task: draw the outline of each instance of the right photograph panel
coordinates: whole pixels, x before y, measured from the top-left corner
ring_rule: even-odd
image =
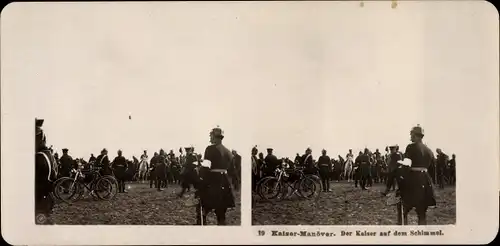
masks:
[[[292,156],[278,156],[271,147],[260,148],[256,145],[252,150],[252,225],[259,225],[418,225],[430,224],[439,225],[455,224],[456,217],[455,200],[455,178],[456,154],[446,153],[440,149],[431,150],[423,141],[425,134],[423,126],[417,125],[409,129],[409,143],[400,146],[396,144],[375,148],[350,148],[341,153],[336,153],[323,149],[315,150],[306,147],[302,152]]]

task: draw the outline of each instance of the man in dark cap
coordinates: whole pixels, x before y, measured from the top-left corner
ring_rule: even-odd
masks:
[[[191,186],[195,186],[197,181],[197,173],[196,169],[198,161],[197,156],[193,155],[194,149],[193,147],[188,147],[184,149],[186,150],[185,162],[181,175],[182,192],[177,196],[181,197],[183,196],[185,192],[191,188]]]
[[[88,162],[89,168],[90,169],[94,166],[97,159],[96,158],[92,153],[91,156],[92,157],[90,157]]]
[[[167,161],[165,153],[163,149],[161,149],[157,158],[156,163],[155,169],[156,181],[156,186],[158,191],[162,191],[161,187],[166,187],[167,179]]]
[[[66,148],[62,148],[63,154],[60,159],[61,164],[61,168],[60,173],[61,177],[69,177],[71,173],[71,171],[74,165],[74,161],[72,157],[68,154],[68,149]]]
[[[452,158],[450,159],[448,165],[449,163],[449,182],[451,185],[455,185],[456,179],[456,155],[454,154],[452,154]]]
[[[234,173],[229,175],[232,177],[232,183],[235,190],[239,191],[240,187],[241,177],[241,163],[242,159],[240,155],[238,154],[236,150],[232,150],[233,160],[233,164],[234,168],[231,169],[235,172]]]
[[[440,189],[444,189],[444,178],[446,174],[447,165],[449,158],[440,148],[436,149],[437,154],[436,161],[436,167],[437,185],[438,183]]]
[[[430,149],[421,141],[424,136],[424,132],[421,126],[417,125],[416,127],[413,127],[410,133],[412,143],[407,146],[404,157],[411,160],[411,167],[407,168],[399,168],[398,171],[401,170],[401,175],[397,175],[402,179],[398,179],[399,192],[401,197],[401,202],[398,206],[398,224],[401,224],[401,210],[403,210],[404,224],[407,224],[407,217],[409,212],[414,208],[416,209],[419,225],[427,225],[426,213],[429,206],[435,206],[436,202],[430,177],[427,171],[434,157],[434,155]],[[406,169],[410,169],[406,172],[404,170]]]
[[[387,179],[386,188],[384,192],[382,192],[382,195],[385,196],[388,194],[391,188],[394,190],[395,189],[396,173],[397,167],[398,169],[400,165],[402,165],[398,163],[403,160],[403,155],[399,154],[397,150],[398,146],[396,145],[392,145],[394,146],[389,146],[390,153],[388,157],[388,162]]]
[[[149,170],[148,169],[149,174],[150,188],[153,188],[153,184],[156,188],[156,170],[155,172],[156,165],[158,161],[158,154],[156,151],[150,161]]]
[[[331,191],[330,188],[330,170],[332,170],[332,165],[330,157],[327,154],[326,156],[327,152],[324,148],[322,151],[322,155],[319,157],[318,161],[319,171],[320,177],[322,182],[323,192],[327,192]]]
[[[274,176],[274,173],[276,169],[280,164],[281,163],[278,159],[273,153],[273,149],[271,148],[267,148],[267,152],[268,154],[265,158],[264,160],[265,164],[265,176]]]
[[[369,151],[366,147],[363,154],[362,152],[356,159],[356,163],[358,167],[359,172],[360,184],[362,190],[367,190],[366,186],[371,174],[370,165],[370,160]]]
[[[226,225],[226,209],[235,207],[235,201],[228,175],[228,169],[232,168],[232,154],[222,143],[224,136],[224,134],[221,128],[217,127],[210,132],[210,140],[211,144],[206,149],[204,155],[204,160],[210,162],[210,168],[200,168],[200,182],[197,188],[198,189],[197,194],[200,198],[200,203],[197,207],[197,225],[203,225],[206,223],[206,216],[210,211],[215,210],[218,225]]]
[[[113,174],[110,166],[110,162],[108,157],[108,153],[107,149],[104,148],[101,152],[101,154],[97,157],[96,164],[97,167],[101,169],[100,170],[101,175],[111,175]]]
[[[112,167],[113,171],[118,182],[118,192],[121,193],[126,193],[125,187],[126,171],[128,165],[126,160],[124,156],[123,158],[122,151],[118,150],[117,154],[119,155],[113,160]]]

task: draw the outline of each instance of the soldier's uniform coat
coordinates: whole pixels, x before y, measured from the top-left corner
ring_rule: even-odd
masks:
[[[436,202],[434,192],[429,174],[428,172],[416,171],[409,171],[402,181],[404,188],[401,188],[401,197],[405,206],[411,207],[422,207],[435,206]],[[404,156],[412,161],[412,167],[429,168],[434,157],[432,152],[424,143],[412,143],[407,146]]]
[[[97,157],[97,161],[96,164],[97,166],[102,168],[100,172],[101,172],[101,175],[112,175],[113,173],[110,167],[110,162],[108,156],[102,154]]]
[[[221,144],[217,145],[211,145],[206,148],[203,159],[211,161],[211,165],[210,169],[204,168],[203,167],[200,173],[201,178],[198,188],[198,193],[201,199],[202,206],[207,209],[223,209],[236,207],[233,193],[228,176],[229,171],[223,172],[218,172],[214,170],[227,170],[232,168],[232,154],[226,147]]]

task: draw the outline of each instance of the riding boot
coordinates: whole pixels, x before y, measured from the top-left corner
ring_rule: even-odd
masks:
[[[183,197],[184,193],[185,193],[186,189],[184,186],[181,191],[178,195],[179,198]]]
[[[425,207],[419,208],[421,207],[417,208],[416,209],[417,214],[418,218],[418,225],[427,225],[426,218],[427,207]]]
[[[156,179],[156,185],[157,191],[162,191],[161,186],[161,181],[158,179]]]

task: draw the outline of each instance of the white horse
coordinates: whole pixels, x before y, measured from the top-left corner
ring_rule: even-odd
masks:
[[[147,156],[143,156],[145,155],[141,156],[141,161],[139,165],[139,171],[138,169],[139,178],[138,180],[140,180],[142,184],[146,178],[146,177],[148,170],[149,164],[147,160]]]
[[[344,177],[349,181],[347,182],[352,182],[353,178],[354,170],[353,171],[354,162],[353,157],[352,155],[348,155],[345,163],[344,170]]]

